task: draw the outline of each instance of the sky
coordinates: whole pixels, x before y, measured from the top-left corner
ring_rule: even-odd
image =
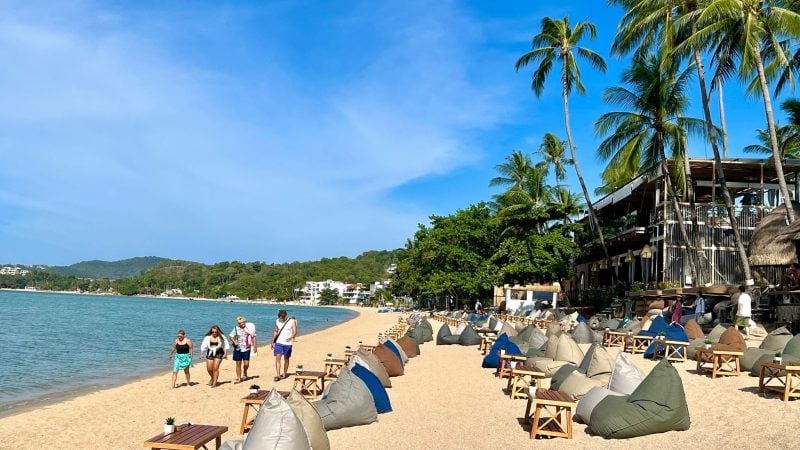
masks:
[[[311,260],[402,247],[431,214],[446,215],[498,193],[487,186],[496,168],[512,151],[535,152],[547,131],[565,137],[559,81],[551,78],[539,99],[530,91],[531,68],[515,72],[514,63],[529,47],[543,17],[570,17],[572,21],[590,20],[598,26],[597,40],[582,44],[605,56],[610,68],[604,75],[586,65],[582,70],[588,95],[569,99],[573,132],[582,169],[591,191],[599,185],[603,164],[594,154],[600,139],[592,129],[597,116],[614,108],[602,103],[602,90],[618,81],[629,60],[611,57],[608,50],[622,11],[599,0],[521,1],[206,1],[0,1],[0,53],[4,60],[0,83],[0,263],[64,265],[90,259],[113,260],[150,255],[210,263],[236,260],[274,263]],[[765,128],[761,100],[748,98],[735,82],[725,90],[732,156],[742,156],[740,148],[755,141],[755,128]],[[694,143],[692,157],[713,157],[707,145]],[[692,116],[701,117],[698,94],[692,91]],[[578,193],[577,179],[570,173],[569,182]]]

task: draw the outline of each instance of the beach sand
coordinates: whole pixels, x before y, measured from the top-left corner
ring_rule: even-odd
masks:
[[[712,379],[708,376],[695,374],[693,362],[675,364],[684,382],[692,423],[689,431],[664,433],[622,441],[607,441],[587,434],[585,425],[574,423],[574,439],[529,440],[529,426],[522,424],[526,400],[509,400],[503,391],[506,383],[495,378],[492,370],[480,368],[482,357],[476,347],[436,346],[430,342],[421,346],[421,355],[408,363],[405,376],[392,378],[393,387],[388,390],[394,412],[380,415],[378,423],[328,432],[332,448],[401,449],[435,448],[439,449],[500,448],[507,446],[543,446],[547,448],[598,448],[607,444],[619,448],[661,448],[687,446],[698,448],[734,447],[800,448],[800,435],[793,428],[800,420],[800,399],[784,403],[775,395],[761,396],[757,394],[758,379],[747,376]],[[146,439],[160,432],[165,416],[175,416],[178,424],[186,422],[225,425],[229,428],[222,440],[238,439],[242,408],[240,402],[250,383],[232,385],[234,364],[229,360],[223,362],[221,380],[228,382],[213,390],[204,384],[207,380],[203,364],[197,364],[193,370],[193,380],[202,384],[169,390],[169,373],[0,419],[0,448],[29,449],[57,448],[140,449]],[[375,343],[378,333],[396,323],[399,313],[379,314],[372,310],[354,309],[361,315],[346,323],[312,334],[299,336],[293,363],[302,362],[307,369],[321,369],[326,352],[341,353],[345,345],[356,345],[360,339],[367,344]],[[255,359],[250,373],[261,377],[254,381],[264,388],[273,386],[273,358],[266,348]],[[648,372],[655,364],[637,355],[632,359]],[[291,380],[277,382],[279,389],[289,389]],[[442,324],[431,320],[435,333]]]

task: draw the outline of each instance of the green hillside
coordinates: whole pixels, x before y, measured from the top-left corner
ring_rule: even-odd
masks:
[[[96,279],[102,278],[115,279],[128,278],[136,276],[154,267],[159,263],[171,261],[165,258],[150,256],[145,257],[138,257],[117,261],[108,261],[94,260],[81,262],[67,266],[56,266],[48,267],[47,271],[67,276]]]

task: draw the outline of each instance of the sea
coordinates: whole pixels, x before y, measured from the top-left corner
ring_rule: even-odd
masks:
[[[355,312],[340,308],[161,298],[87,295],[40,292],[0,291],[0,342],[3,348],[0,360],[0,416],[62,400],[86,393],[122,384],[154,374],[171,371],[170,347],[180,328],[194,341],[196,358],[204,335],[214,323],[228,335],[236,324],[236,317],[242,315],[256,325],[260,346],[269,343],[279,308],[298,318],[300,336],[341,323],[356,316]],[[204,371],[204,367],[195,359],[195,371]]]

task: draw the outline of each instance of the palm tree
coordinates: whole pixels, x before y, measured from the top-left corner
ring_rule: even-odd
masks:
[[[787,50],[781,43],[782,37],[795,38],[800,37],[800,15],[790,9],[780,7],[780,2],[757,0],[710,0],[688,15],[686,19],[697,25],[696,31],[686,40],[685,45],[695,47],[721,44],[730,48],[739,55],[739,77],[746,80],[752,73],[756,72],[766,118],[770,145],[777,178],[785,204],[791,201],[783,170],[772,106],[771,97],[762,52],[772,55],[775,67],[786,67],[789,63],[789,56]],[[790,204],[786,205],[787,216],[790,223],[795,220],[794,211]]]
[[[661,169],[675,214],[681,239],[689,250],[693,247],[688,234],[668,164],[666,149],[669,148],[676,163],[682,162],[686,156],[686,133],[702,134],[702,120],[684,117],[683,113],[689,104],[686,92],[691,73],[689,68],[677,73],[674,66],[661,55],[646,55],[639,53],[634,57],[632,66],[623,73],[622,78],[627,87],[617,86],[606,89],[603,96],[606,102],[627,107],[628,111],[605,112],[595,123],[597,134],[608,136],[599,144],[598,153],[603,160],[618,159],[628,153],[638,153],[642,162],[642,171],[649,174]],[[688,259],[692,279],[698,280],[694,255]]]
[[[531,50],[520,57],[514,65],[517,71],[531,64],[537,64],[532,77],[531,87],[537,97],[541,95],[546,80],[555,62],[561,62],[561,86],[566,134],[571,156],[572,163],[581,186],[592,223],[596,231],[607,262],[611,265],[610,258],[603,233],[580,169],[570,127],[569,110],[569,96],[573,90],[585,95],[585,88],[582,83],[576,55],[590,64],[596,69],[605,72],[607,68],[604,59],[592,50],[577,45],[587,36],[591,40],[596,39],[596,26],[588,21],[579,21],[572,29],[568,16],[560,20],[547,17],[541,21],[541,32],[533,37]]]
[[[548,206],[552,200],[552,188],[547,184],[546,175],[546,167],[540,164],[528,167],[526,175],[524,176],[525,182],[521,187],[514,186],[503,193],[494,196],[493,206],[497,212],[497,219],[504,225],[505,233],[510,232],[515,235],[521,236],[526,234],[532,230],[539,234],[542,230],[544,223],[550,219],[550,212]]]
[[[496,170],[500,173],[500,176],[493,178],[490,182],[489,186],[510,186],[517,189],[522,189],[526,182],[526,178],[532,165],[530,156],[515,149],[510,156],[506,157],[506,162],[495,166]]]
[[[571,223],[572,219],[571,218],[576,216],[585,209],[585,205],[578,194],[570,192],[568,188],[562,186],[558,186],[553,194],[553,199],[550,204],[554,211],[554,213],[561,216],[564,225]]]
[[[799,129],[791,125],[781,126],[776,123],[776,130],[780,154],[782,160],[785,158],[796,159],[800,158],[800,134]],[[770,146],[770,139],[768,130],[759,129],[757,131],[759,143],[750,145],[744,147],[744,151],[748,153],[756,153],[771,154],[772,150]]]
[[[553,167],[556,183],[556,188],[560,187],[560,182],[566,178],[566,166],[573,162],[565,156],[566,150],[566,142],[560,140],[554,133],[546,133],[543,138],[543,141],[537,152],[542,156],[542,163],[546,168],[545,173],[549,172],[549,168]]]

